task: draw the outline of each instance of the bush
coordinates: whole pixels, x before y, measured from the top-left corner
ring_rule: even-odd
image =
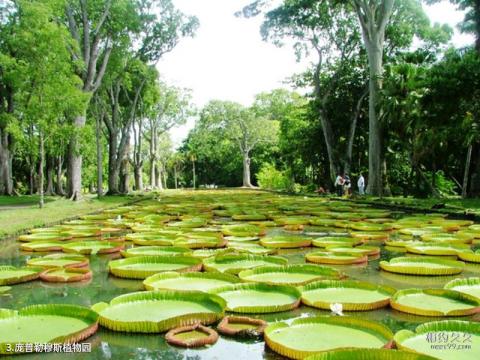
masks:
[[[264,164],[259,171],[256,176],[258,184],[261,188],[273,190],[291,191],[294,192],[295,190],[295,185],[286,172],[276,169],[274,165],[270,164]]]

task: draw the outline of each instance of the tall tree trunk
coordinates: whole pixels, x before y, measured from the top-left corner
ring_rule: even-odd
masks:
[[[11,170],[11,165],[10,167],[12,157],[10,149],[10,136],[5,129],[1,128],[0,131],[0,194],[5,195],[13,195],[13,184]]]
[[[40,130],[39,133],[39,157],[40,157],[38,173],[39,177],[39,182],[38,186],[40,198],[39,201],[39,207],[42,208],[44,207],[44,164],[45,160],[44,145],[44,139],[42,130]]]
[[[135,186],[135,190],[138,191],[143,191],[143,169],[142,165],[135,165],[134,168]]]
[[[249,154],[248,152],[244,152],[243,155],[243,187],[252,187],[251,181],[250,170],[250,159]]]
[[[97,161],[97,196],[100,197],[103,195],[103,155],[101,139],[101,121],[99,117],[97,115],[96,122],[96,139]]]
[[[53,158],[49,156],[48,155],[46,162],[46,166],[47,184],[45,194],[50,196],[54,194],[55,193],[54,189],[53,178]]]
[[[367,188],[367,192],[373,195],[380,196],[383,194],[382,164],[382,132],[377,111],[377,106],[379,102],[380,78],[382,74],[382,63],[383,47],[377,43],[368,46],[369,61],[370,65],[369,98],[369,180]]]
[[[163,185],[164,189],[168,189],[167,180],[167,172],[165,167],[165,163],[162,163],[162,171]]]
[[[120,175],[120,167],[118,163],[120,160],[117,155],[118,142],[118,138],[116,133],[110,134],[109,139],[109,152],[108,175],[108,194],[118,194],[120,191],[119,187]]]
[[[468,148],[466,157],[464,173],[462,188],[462,197],[465,198],[467,197],[468,182],[469,176],[471,159],[472,149],[472,144],[470,144]]]
[[[63,173],[62,166],[63,168],[63,158],[62,156],[58,156],[57,158],[56,177],[56,181],[57,187],[56,185],[57,194],[61,196],[64,196],[65,194],[63,187],[62,179]]]
[[[162,174],[161,174],[162,172],[160,164],[159,165],[157,161],[155,164],[155,175],[154,173],[155,179],[155,187],[159,189],[159,190],[163,190]]]
[[[358,99],[356,106],[350,125],[347,143],[347,149],[345,162],[344,167],[344,172],[350,174],[352,161],[353,148],[358,120],[360,116],[363,101],[368,94],[368,86]]]
[[[71,138],[68,151],[69,161],[68,160],[67,183],[67,189],[68,195],[71,200],[80,200],[82,197],[82,155],[79,148],[79,134],[75,133]],[[84,127],[86,122],[86,115],[85,113],[74,118],[74,127],[77,131]]]
[[[30,159],[29,168],[29,193],[30,195],[34,195],[35,193],[35,165],[32,159]]]
[[[174,165],[174,177],[175,189],[178,189],[178,184],[177,169],[176,165]]]
[[[193,182],[193,189],[197,188],[196,187],[196,177],[195,164],[195,160],[192,160],[192,166]]]

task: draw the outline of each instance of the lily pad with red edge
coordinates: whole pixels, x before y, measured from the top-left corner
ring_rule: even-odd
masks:
[[[40,275],[45,269],[40,267],[18,267],[10,266],[4,265],[6,266],[0,266],[0,286],[5,285],[9,285],[21,283],[31,281],[37,279]]]
[[[418,256],[412,256],[410,257],[401,257],[393,258],[388,261],[380,261],[380,269],[390,272],[408,275],[435,276],[442,276],[460,274],[464,269],[465,264],[459,261],[440,259],[436,257]]]
[[[47,270],[39,275],[42,281],[50,282],[65,283],[85,281],[92,278],[92,271],[87,268],[53,268]]]
[[[305,255],[307,261],[309,262],[323,264],[342,265],[357,264],[368,263],[368,255],[362,254],[354,254],[334,253],[323,251],[312,251]]]
[[[175,346],[191,348],[202,347],[208,345],[212,345],[216,343],[219,337],[217,332],[210,328],[204,326],[199,323],[196,324],[178,327],[171,330],[166,333],[165,337],[166,341],[170,344]]]
[[[235,337],[256,338],[263,336],[265,328],[267,327],[268,323],[262,319],[258,319],[242,316],[227,316],[222,319],[222,321],[217,325],[217,329],[221,334]]]
[[[89,259],[81,255],[71,254],[57,253],[53,254],[46,255],[42,257],[32,258],[27,260],[27,265],[32,266],[36,266],[46,268],[73,268],[86,267],[89,263]]]

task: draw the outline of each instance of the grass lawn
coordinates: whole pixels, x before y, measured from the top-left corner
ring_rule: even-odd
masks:
[[[31,228],[43,226],[69,218],[75,217],[108,208],[119,206],[123,204],[128,203],[138,198],[131,196],[109,196],[98,199],[93,195],[86,195],[82,201],[75,202],[59,197],[46,197],[45,207],[41,210],[38,206],[38,196],[0,197],[0,238],[10,235],[16,234]]]

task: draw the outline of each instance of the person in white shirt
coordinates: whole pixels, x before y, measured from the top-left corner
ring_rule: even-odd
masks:
[[[362,173],[360,173],[359,180],[358,178],[357,184],[359,192],[359,195],[364,195],[365,193],[365,180]]]
[[[335,183],[334,185],[336,189],[337,195],[341,197],[343,195],[343,191],[344,179],[339,173],[336,178]]]

